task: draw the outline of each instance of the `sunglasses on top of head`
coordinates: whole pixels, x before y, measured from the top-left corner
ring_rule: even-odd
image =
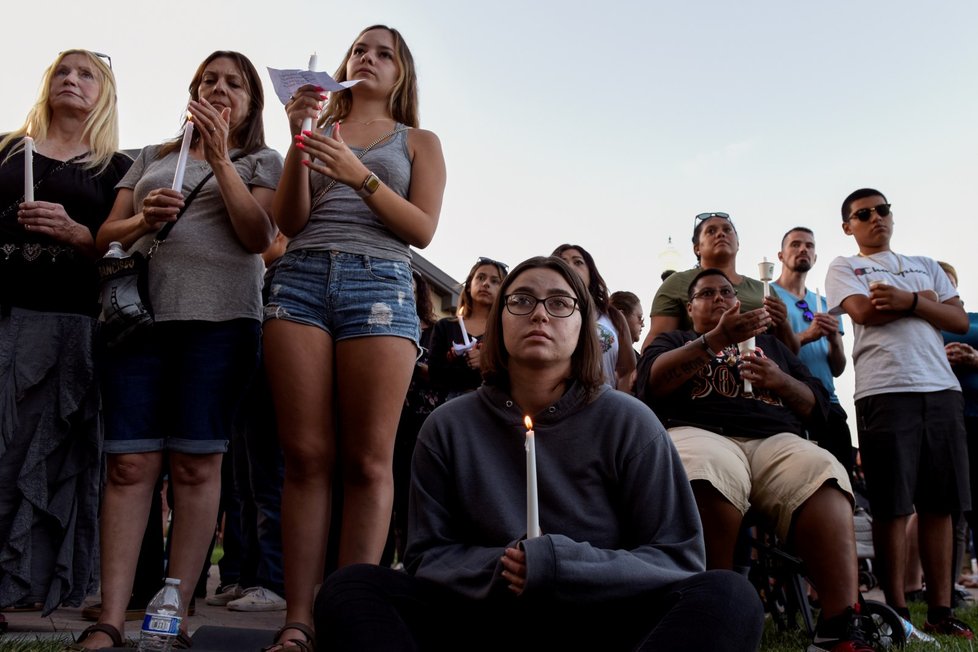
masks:
[[[508,265],[499,261],[486,257],[479,257],[477,261],[477,265],[493,265],[501,268],[504,272],[508,274],[509,269]]]
[[[891,204],[885,203],[872,207],[859,209],[850,215],[850,220],[854,218],[862,222],[866,222],[870,219],[873,212],[877,213],[881,217],[886,217],[890,215],[891,211]]]
[[[730,215],[724,212],[707,212],[698,214],[695,217],[694,223],[697,224],[701,222],[715,217],[730,221]]]

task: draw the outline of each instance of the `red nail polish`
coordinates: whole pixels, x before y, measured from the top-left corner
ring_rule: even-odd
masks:
[[[310,130],[304,130],[306,131],[302,131],[302,135],[305,136],[310,136],[312,135],[312,131]]]
[[[310,165],[310,161],[305,159],[301,161],[301,164],[307,167],[311,166]]]
[[[326,100],[328,99],[328,95],[324,94],[320,94],[319,97],[320,100]]]
[[[304,144],[301,142],[296,142],[296,147],[300,149],[304,149]]]

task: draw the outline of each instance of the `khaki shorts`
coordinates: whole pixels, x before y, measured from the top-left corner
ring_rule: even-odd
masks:
[[[851,483],[844,468],[830,453],[793,433],[782,433],[765,438],[731,438],[697,428],[684,426],[668,429],[690,480],[706,480],[744,515],[752,507],[773,525],[781,539],[787,541],[795,510],[827,482],[834,482],[853,503]]]

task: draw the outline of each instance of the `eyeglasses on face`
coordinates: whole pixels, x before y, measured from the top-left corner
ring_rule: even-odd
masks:
[[[890,215],[890,210],[891,204],[885,203],[872,207],[859,209],[851,214],[849,218],[850,220],[855,218],[862,222],[866,222],[870,219],[873,212],[875,212],[881,217],[886,217]]]
[[[504,296],[504,304],[508,312],[516,316],[523,316],[531,314],[539,303],[543,303],[545,309],[548,314],[557,318],[565,318],[571,316],[577,308],[577,299],[563,295],[555,295],[541,299],[527,294],[515,293]]]
[[[506,273],[510,270],[508,265],[499,261],[486,257],[479,257],[477,261],[477,265],[492,265],[496,266],[500,268]]]
[[[728,299],[737,296],[737,291],[731,287],[727,286],[728,287],[712,288],[706,288],[698,292],[694,293],[691,297],[692,300],[701,299],[711,300],[715,299],[717,295],[724,299]]]
[[[803,311],[803,319],[807,322],[812,322],[814,319],[814,315],[806,301],[803,299],[795,302],[796,307]]]

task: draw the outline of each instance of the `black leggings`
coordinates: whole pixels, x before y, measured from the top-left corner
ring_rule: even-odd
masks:
[[[477,601],[464,599],[440,587],[389,568],[363,564],[345,567],[329,576],[315,604],[315,622],[318,648],[339,651],[373,652],[464,650],[602,650],[610,652],[632,650],[708,650],[716,652],[757,650],[764,620],[763,608],[753,587],[740,574],[719,570],[700,573],[655,592],[625,600],[583,603],[558,602],[552,597],[541,600],[505,595]]]

